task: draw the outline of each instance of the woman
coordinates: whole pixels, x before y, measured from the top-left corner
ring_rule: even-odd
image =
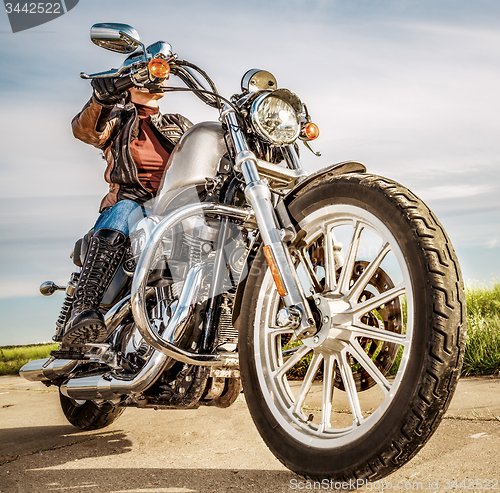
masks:
[[[63,347],[90,342],[103,342],[106,338],[106,329],[103,316],[99,309],[103,297],[123,259],[128,245],[129,221],[132,214],[141,214],[140,205],[155,197],[172,150],[182,135],[193,123],[179,114],[160,114],[158,102],[165,93],[151,93],[146,89],[132,87],[127,94],[117,90],[113,79],[105,78],[92,80],[93,96],[71,123],[75,137],[102,150],[107,164],[105,179],[109,184],[109,192],[101,202],[100,215],[96,222],[74,296],[73,308],[62,342]],[[160,85],[166,88],[168,76]],[[126,105],[117,104],[124,101]]]

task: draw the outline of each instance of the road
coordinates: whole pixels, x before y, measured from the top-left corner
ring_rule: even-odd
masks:
[[[111,427],[99,431],[83,432],[68,425],[60,410],[57,389],[47,388],[41,383],[27,382],[18,377],[2,376],[0,380],[0,493],[72,492],[101,493],[169,493],[254,492],[331,491],[330,486],[308,483],[282,466],[267,449],[252,422],[242,395],[230,409],[203,408],[186,411],[157,411],[150,409],[128,409]],[[437,432],[413,460],[381,483],[363,486],[358,491],[378,491],[391,485],[393,490],[412,491],[463,491],[473,484],[468,480],[497,480],[486,485],[500,487],[500,378],[463,378],[448,412]],[[475,484],[467,491],[483,491]]]

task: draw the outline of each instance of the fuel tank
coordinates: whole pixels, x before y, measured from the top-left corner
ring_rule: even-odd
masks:
[[[227,151],[222,124],[217,122],[203,122],[193,126],[183,135],[173,151],[167,165],[167,170],[164,176],[157,195],[160,201],[163,194],[182,187],[204,184],[206,177],[215,178],[218,170],[220,161]]]

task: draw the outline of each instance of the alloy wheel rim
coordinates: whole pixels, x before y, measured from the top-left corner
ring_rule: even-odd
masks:
[[[405,372],[410,354],[413,329],[413,297],[409,272],[402,252],[393,234],[377,217],[363,209],[348,205],[330,205],[307,216],[298,225],[306,233],[302,245],[296,252],[298,271],[302,268],[302,278],[306,277],[313,292],[312,299],[322,324],[316,336],[305,340],[289,357],[290,351],[283,353],[282,339],[290,337],[292,330],[276,327],[275,319],[281,304],[268,269],[265,275],[257,305],[254,340],[256,367],[260,385],[274,417],[289,434],[306,445],[321,448],[342,446],[357,439],[368,431],[382,418],[395,396]],[[384,345],[397,345],[402,353],[398,371],[394,378],[387,377],[363,346],[367,340]],[[397,332],[374,326],[376,309],[399,300],[406,296],[407,312],[406,330]],[[361,296],[373,277],[377,275],[389,254],[395,259],[400,271],[401,282],[366,299]],[[356,280],[351,279],[364,231],[379,236],[380,244],[376,253]],[[375,381],[379,404],[372,409],[362,405],[353,370],[355,366],[360,367]],[[337,270],[334,258],[335,232],[340,227],[351,228],[350,242],[345,248],[345,266]],[[324,272],[321,280],[305,252],[321,237],[328,248],[324,248]],[[339,391],[339,377],[343,385],[349,408],[341,412],[352,415],[352,422],[346,426],[346,415],[337,420],[340,410],[333,408]],[[289,370],[306,359],[310,359],[303,380],[298,383],[289,378]],[[321,393],[321,408],[307,406],[309,396],[316,391]],[[364,323],[367,313],[372,315],[372,326]],[[323,375],[322,382],[314,381],[321,368]]]

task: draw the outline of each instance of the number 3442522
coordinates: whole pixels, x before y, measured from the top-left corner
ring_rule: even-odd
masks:
[[[7,14],[15,13],[18,14],[62,14],[61,3],[29,3],[19,4],[21,3],[14,4],[10,3],[6,3],[5,5]]]

